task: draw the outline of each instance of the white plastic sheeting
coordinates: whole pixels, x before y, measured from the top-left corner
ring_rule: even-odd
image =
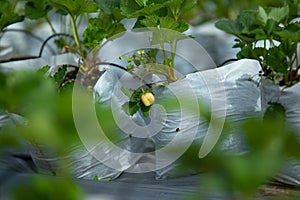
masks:
[[[260,101],[260,92],[258,84],[255,80],[256,75],[260,69],[258,62],[251,60],[241,60],[231,64],[215,69],[208,70],[187,75],[186,78],[178,81],[169,85],[168,88],[174,91],[185,94],[187,90],[187,83],[190,87],[190,92],[194,93],[197,101],[204,105],[211,114],[211,120],[209,123],[201,117],[201,110],[200,112],[200,119],[196,109],[184,118],[181,115],[181,109],[174,109],[166,112],[167,118],[166,122],[164,122],[162,130],[158,134],[154,136],[155,144],[156,148],[162,148],[173,140],[178,134],[183,135],[183,138],[189,138],[192,130],[196,132],[193,142],[199,147],[204,145],[204,138],[210,134],[216,134],[220,131],[228,134],[223,145],[224,150],[234,153],[242,153],[246,151],[246,147],[244,143],[242,133],[240,132],[239,125],[246,120],[260,115],[261,108]],[[181,163],[177,161],[164,168],[156,170],[157,178],[163,178],[180,176],[195,173],[195,171],[186,172],[179,172],[177,169]],[[230,130],[223,130],[224,126],[213,127],[213,132],[209,133],[209,127],[215,123],[224,119],[229,122],[231,126]],[[158,164],[164,161],[169,155],[157,156],[156,161]],[[170,95],[168,91],[158,96],[158,102],[162,99]],[[187,94],[187,100],[191,97]],[[198,109],[196,104],[193,108]],[[179,132],[174,131],[178,128]]]
[[[216,132],[222,133],[224,120],[229,121],[232,126],[222,148],[231,152],[238,153],[246,152],[246,148],[244,143],[242,134],[239,130],[239,125],[247,119],[261,115],[260,91],[258,87],[257,74],[260,69],[258,62],[253,60],[241,60],[220,68],[207,70],[190,74],[183,78],[175,82],[168,85],[164,88],[155,90],[155,103],[151,109],[151,115],[142,124],[140,112],[136,114],[131,118],[126,115],[122,109],[122,104],[129,100],[120,90],[120,87],[130,85],[126,79],[125,83],[121,81],[111,85],[110,82],[116,82],[112,70],[108,70],[101,78],[96,87],[96,92],[100,101],[108,100],[110,95],[113,100],[111,104],[113,111],[115,114],[113,120],[117,120],[116,124],[126,133],[131,134],[135,137],[141,137],[136,142],[152,141],[154,150],[155,160],[148,160],[149,169],[155,165],[152,169],[155,170],[157,179],[163,179],[169,177],[185,176],[198,173],[194,170],[182,172],[179,171],[180,163],[179,159],[191,145],[196,145],[200,148],[206,139],[210,140],[212,135]],[[211,119],[209,123],[201,114],[200,104],[211,113]],[[140,153],[148,150],[140,149]],[[212,146],[206,148],[213,148],[214,143],[211,143]],[[132,163],[133,167],[139,163]],[[215,143],[219,138],[214,138]]]
[[[276,102],[279,98],[279,103],[285,108],[288,126],[296,132],[300,141],[300,100],[299,102],[300,96],[300,82],[290,88],[286,88],[282,93],[281,91],[283,88],[276,85],[269,81],[263,80],[261,85],[262,105],[262,109],[264,112],[267,108],[269,102]],[[283,183],[295,185],[300,186],[300,162],[295,160],[291,158],[289,162],[283,167],[283,169],[275,178]]]
[[[96,106],[103,112],[99,113],[99,124],[104,132],[107,133],[107,137],[117,146],[122,149],[126,149],[126,151],[120,153],[116,152],[114,147],[110,146],[103,140],[93,141],[96,145],[91,148],[84,146],[83,140],[80,141],[84,136],[79,137],[77,142],[74,142],[72,146],[67,146],[65,150],[65,156],[58,155],[54,153],[44,144],[38,142],[31,145],[30,152],[33,160],[36,165],[39,172],[45,174],[49,174],[58,173],[62,171],[66,168],[70,170],[71,174],[76,178],[91,179],[115,179],[123,172],[134,166],[141,157],[132,157],[125,153],[129,151],[136,152],[142,152],[147,145],[145,140],[132,137],[119,128],[117,124],[115,123],[109,107],[113,99],[112,95],[113,89],[118,80],[117,74],[113,70],[108,69],[96,84],[95,89],[97,91],[95,94],[95,100],[100,104]],[[133,121],[134,119],[135,123],[143,125],[144,122],[138,114],[133,117],[128,117],[124,112],[123,121],[126,117]],[[96,136],[99,134],[96,129],[92,130]],[[82,109],[86,110],[86,107]]]
[[[27,156],[29,155],[27,146],[28,147],[27,143],[21,135],[19,135],[13,131],[10,131],[10,132],[6,134],[8,138],[13,138],[13,144],[15,145],[3,147],[3,145],[0,149],[0,171],[4,171],[27,172],[33,172],[34,168],[32,165],[32,163],[28,163],[28,161],[26,161]],[[25,123],[27,123],[25,119],[19,115],[11,113],[6,112],[2,110],[0,110],[0,138],[2,138],[2,134],[4,134],[1,129],[5,126],[9,127],[12,130],[18,126],[22,125],[22,126],[27,124]],[[2,174],[0,172],[0,178]],[[1,185],[1,180],[0,183]]]
[[[149,171],[155,171],[157,180],[169,177],[188,176],[198,172],[193,170],[189,171],[180,171],[180,157],[190,145],[197,145],[200,149],[208,132],[209,122],[201,115],[201,107],[190,103],[199,103],[211,112],[213,111],[217,113],[215,120],[226,118],[230,125],[230,129],[225,129],[221,132],[230,131],[222,145],[223,150],[237,154],[241,154],[247,152],[247,147],[244,143],[243,136],[239,126],[248,119],[262,116],[269,101],[276,101],[280,88],[264,81],[259,89],[258,84],[258,73],[260,67],[257,61],[244,59],[219,68],[193,73],[162,89],[155,90],[156,103],[152,108],[151,119],[142,119],[140,112],[131,117],[126,115],[122,109],[122,104],[129,100],[120,90],[122,83],[114,70],[108,69],[95,85],[95,100],[101,103],[104,109],[111,107],[114,113],[109,120],[121,119],[113,124],[113,126],[107,127],[108,133],[114,135],[114,142],[121,148],[138,153],[143,152],[148,152],[152,154],[142,154],[133,159],[120,154],[118,158],[108,151],[102,158],[108,160],[112,158],[121,166],[122,170],[114,169],[106,165],[96,157],[94,153],[86,149],[80,141],[72,146],[65,148],[69,155],[65,157],[54,156],[41,145],[36,148],[31,149],[31,155],[40,172],[47,173],[57,170],[61,162],[67,163],[74,177],[87,179],[102,178],[117,178],[123,171],[136,172],[143,172],[147,166]],[[300,106],[298,100],[300,96],[300,85],[299,83],[285,90],[282,94],[279,102],[286,108],[287,120],[300,136]],[[288,184],[300,185],[300,163],[292,159],[281,172],[273,178]],[[167,151],[159,151],[173,142],[182,152],[178,152],[179,160]],[[0,126],[10,123],[11,119],[5,114],[1,114],[0,121]],[[168,100],[170,96],[176,97],[179,107],[168,106]],[[185,145],[180,147],[178,141]],[[132,83],[126,79],[128,85]],[[215,104],[220,106],[211,108]],[[175,143],[173,141],[180,134]],[[215,102],[211,103],[214,97]],[[131,120],[131,124],[126,123]]]

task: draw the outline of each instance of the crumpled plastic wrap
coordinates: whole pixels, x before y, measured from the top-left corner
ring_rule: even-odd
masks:
[[[292,128],[296,132],[299,139],[300,139],[300,100],[299,102],[300,96],[300,83],[298,83],[291,87],[284,90],[279,99],[279,103],[285,108],[288,126]],[[291,158],[283,168],[278,175],[276,175],[275,179],[286,184],[294,185],[299,186],[300,184],[300,162]],[[269,102],[276,102],[282,88],[276,85],[269,81],[263,80],[261,86],[262,103],[262,107],[263,113],[267,109]]]
[[[257,81],[255,81],[255,77],[260,69],[258,61],[244,59],[219,68],[194,73],[188,75],[183,79],[169,85],[167,90],[157,95],[157,104],[170,95],[170,91],[176,91],[176,94],[184,94],[186,99],[195,98],[208,109],[208,112],[215,113],[214,121],[226,119],[230,123],[231,127],[222,146],[223,150],[238,154],[248,151],[244,143],[243,136],[239,126],[248,119],[261,115],[260,92]],[[198,111],[190,112],[184,119],[181,115],[181,109],[166,110],[166,120],[163,124],[162,130],[154,136],[156,149],[160,149],[167,145],[179,134],[184,136],[181,140],[183,144],[187,138],[192,137],[190,132],[195,132],[193,144],[200,148],[207,133],[209,128],[209,124],[205,119],[201,118],[201,111],[200,114],[200,121]],[[157,177],[159,179],[181,176],[186,176],[197,172],[195,170],[187,171],[179,171],[180,159],[169,165],[156,171]],[[156,153],[156,164],[165,163],[170,155],[160,155]],[[188,87],[190,92],[186,92]],[[196,104],[193,109],[197,109]],[[216,130],[222,132],[225,130]]]
[[[113,147],[108,146],[104,141],[97,141],[97,145],[92,149],[87,148],[82,141],[79,140],[71,146],[66,147],[66,156],[60,156],[52,153],[45,145],[38,143],[33,144],[31,148],[31,155],[40,173],[54,174],[62,170],[61,167],[67,168],[75,178],[91,179],[116,179],[124,171],[132,166],[138,158],[133,159],[128,157],[126,153],[116,155]],[[129,151],[140,151],[142,147],[143,149],[144,143],[136,140],[135,138],[131,138],[128,134],[122,132],[115,123],[110,123],[114,121],[113,116],[106,114],[104,119],[99,119],[99,124],[108,135],[113,140],[114,144]],[[95,101],[99,103],[98,107],[100,111],[109,110],[112,99],[112,94],[113,88],[118,79],[117,74],[110,69],[108,69],[99,80],[95,86]],[[117,169],[108,165],[111,162],[117,162]],[[60,163],[64,163],[64,165],[60,165]],[[138,122],[138,119],[134,121]]]
[[[212,134],[217,128],[221,135],[225,131],[227,132],[226,137],[222,145],[223,150],[231,153],[240,154],[247,151],[239,126],[248,119],[261,115],[260,89],[258,87],[258,78],[257,74],[260,69],[259,63],[254,60],[248,60],[244,59],[222,67],[189,74],[183,78],[160,89],[155,89],[155,103],[151,109],[151,114],[149,118],[142,118],[140,113],[136,113],[133,117],[128,117],[122,109],[122,105],[129,100],[120,89],[123,86],[134,86],[134,80],[127,77],[115,84],[111,85],[110,82],[115,82],[115,76],[113,70],[108,70],[97,84],[96,88],[98,100],[103,102],[107,101],[116,114],[112,120],[117,120],[116,125],[126,133],[139,134],[140,139],[130,144],[139,146],[139,144],[147,143],[149,146],[142,145],[138,152],[146,152],[153,149],[154,156],[154,160],[147,160],[146,165],[155,165],[153,168],[156,174],[156,178],[160,179],[191,175],[200,172],[194,169],[182,171],[180,170],[180,157],[192,146],[196,145],[199,150],[204,140],[208,133]],[[212,121],[229,122],[231,126],[229,130],[224,130],[223,124],[219,127],[215,127],[208,122],[203,113],[201,113],[201,108],[212,114]],[[139,165],[138,159],[137,162],[132,164],[133,168]],[[125,159],[119,157],[116,159]]]
[[[46,145],[40,144],[41,143],[32,144],[30,148],[30,153],[39,173],[53,175],[59,175],[60,171],[69,170],[71,175],[75,178],[80,178],[92,180],[97,179],[113,179],[118,177],[121,173],[121,172],[110,168],[106,166],[98,160],[83,146],[81,142],[77,142],[70,146],[66,147],[66,156],[61,156],[51,152],[51,150],[47,149]]]
[[[0,171],[4,172],[6,171],[23,172],[32,172],[36,169],[30,159],[27,141],[21,136],[12,131],[7,136],[10,138],[13,138],[14,142],[13,141],[13,146],[11,145],[0,148]],[[17,126],[26,124],[26,120],[22,116],[12,113],[5,112],[0,109],[0,139],[2,136],[1,134],[8,134],[7,131],[2,131],[3,127],[7,128],[9,127],[13,130]],[[1,172],[0,175],[1,177]]]
[[[113,121],[113,125],[106,126],[104,122],[98,121],[107,134],[112,134],[115,145],[128,151],[139,153],[154,151],[150,157],[137,156],[133,158],[125,154],[114,154],[113,149],[108,148],[106,152],[100,159],[94,156],[98,153],[87,150],[80,141],[71,146],[66,148],[68,153],[66,157],[61,157],[52,154],[44,146],[40,144],[31,149],[31,156],[39,171],[43,173],[51,173],[56,171],[62,161],[67,164],[75,178],[93,179],[96,177],[100,179],[106,178],[115,179],[124,171],[137,171],[145,169],[145,165],[149,166],[149,170],[155,169],[156,179],[162,179],[183,176],[188,176],[199,172],[193,169],[183,171],[179,170],[181,165],[180,158],[191,145],[196,145],[200,149],[209,129],[209,122],[201,113],[202,105],[208,112],[215,113],[215,121],[226,119],[230,125],[229,129],[220,130],[227,133],[221,147],[225,151],[236,154],[242,154],[248,151],[240,127],[248,119],[262,116],[269,101],[276,100],[280,88],[272,84],[263,83],[259,89],[258,84],[258,73],[260,69],[259,63],[254,60],[244,59],[218,68],[192,73],[164,88],[155,90],[156,101],[152,108],[150,119],[144,119],[139,112],[132,116],[126,115],[122,108],[123,103],[129,100],[119,88],[131,84],[130,79],[119,82],[120,74],[109,68],[98,81],[95,87],[95,100],[104,109],[111,109],[115,114],[104,120]],[[285,90],[280,99],[280,103],[286,108],[287,118],[292,127],[299,132],[300,128],[300,109],[299,100],[300,83]],[[300,165],[298,161],[292,160],[273,178],[287,184],[300,185]],[[120,168],[115,169],[103,164],[112,159],[119,164]],[[5,115],[0,116],[0,127],[12,120]],[[176,99],[174,106],[170,105],[169,96]],[[170,150],[179,149],[176,157]],[[97,146],[106,146],[100,140]],[[141,137],[137,137],[134,133],[139,133]],[[167,150],[163,150],[167,146],[171,148]],[[92,151],[99,151],[98,147]],[[157,129],[154,133],[151,128]],[[154,126],[147,127],[149,123]],[[201,109],[197,104],[201,104]]]
[[[151,171],[154,165],[153,154],[151,153],[154,148],[153,142],[146,127],[147,125],[147,120],[145,120],[140,112],[138,112],[132,116],[127,115],[122,108],[123,104],[129,100],[127,96],[121,91],[121,87],[128,87],[130,88],[135,86],[134,80],[132,79],[131,75],[123,73],[109,67],[101,78],[100,78],[95,87],[95,100],[101,108],[98,110],[110,110],[109,115],[105,115],[105,119],[99,119],[99,124],[104,132],[110,139],[111,144],[107,144],[104,142],[100,142],[97,146],[99,152],[103,152],[102,146],[107,146],[108,150],[106,155],[100,156],[100,160],[106,161],[109,166],[114,166],[128,172],[134,173]]]

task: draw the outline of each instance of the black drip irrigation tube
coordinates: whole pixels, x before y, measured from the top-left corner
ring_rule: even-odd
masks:
[[[95,67],[95,66],[102,65],[106,65],[115,67],[124,71],[128,72],[127,68],[124,67],[120,65],[115,63],[105,62],[98,62],[94,64],[89,68],[91,69]],[[143,81],[148,88],[151,88],[151,84],[148,83],[143,80]]]
[[[42,43],[44,43],[44,39],[36,35],[29,31],[21,29],[5,29],[1,32],[5,33],[6,32],[17,32],[26,33],[24,34],[28,35]],[[55,50],[53,49],[52,48],[49,44],[48,46],[49,50],[54,54],[55,54]]]
[[[236,58],[231,58],[224,61],[224,62],[219,65],[217,65],[217,68],[221,67],[230,62],[234,62],[239,60]]]
[[[40,41],[43,42],[40,48],[39,55],[37,56],[30,56],[18,58],[12,58],[5,60],[1,60],[0,63],[5,63],[15,61],[27,60],[30,59],[41,58],[45,47],[46,47],[47,44],[52,38],[60,36],[69,37],[73,38],[73,36],[68,34],[62,33],[57,33],[50,36],[45,40],[29,32],[24,30],[14,29],[7,29],[3,31],[5,32],[10,31],[15,31],[24,32],[30,35]],[[54,54],[55,54],[54,50],[49,46],[48,46],[52,52]]]

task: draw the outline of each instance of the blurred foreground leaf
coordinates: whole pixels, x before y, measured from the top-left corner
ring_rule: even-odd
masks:
[[[79,186],[75,184],[74,180],[66,178],[55,179],[51,177],[39,176],[34,176],[26,182],[22,184],[15,186],[11,194],[10,200],[24,200],[22,199],[39,200],[43,199],[46,200],[55,200],[59,199],[68,200],[79,200],[83,199],[83,194]]]

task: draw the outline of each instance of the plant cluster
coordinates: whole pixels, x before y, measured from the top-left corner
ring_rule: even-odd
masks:
[[[156,45],[160,48],[155,48],[147,50],[141,49],[133,53],[131,56],[127,55],[125,57],[127,62],[127,70],[134,78],[138,78],[140,82],[139,88],[134,90],[129,88],[122,88],[123,93],[131,99],[123,105],[123,109],[127,114],[132,115],[136,113],[140,109],[144,117],[149,116],[150,109],[155,100],[153,90],[153,85],[146,84],[144,80],[146,76],[153,74],[163,75],[166,79],[167,84],[178,80],[174,69],[175,67],[175,62],[176,50],[178,41],[189,37],[181,34],[189,28],[189,26],[185,21],[180,20],[180,16],[194,7],[198,3],[195,0],[191,1],[173,0],[169,1],[156,1],[128,0],[121,3],[121,12],[129,18],[138,18],[133,28],[134,29],[141,28],[145,28],[152,32],[152,36],[150,39],[150,45]],[[163,60],[159,61],[157,58],[158,53],[161,53]],[[170,52],[167,52],[166,45],[169,45]],[[147,85],[148,89],[144,89],[144,85]],[[124,56],[119,58],[123,60]]]
[[[258,7],[258,9],[245,11],[239,15],[236,19],[232,20],[226,19],[221,20],[216,23],[216,27],[224,31],[237,37],[235,46],[233,47],[242,49],[237,54],[237,58],[240,59],[246,58],[258,60],[262,68],[260,75],[269,79],[281,86],[289,87],[299,82],[300,80],[299,72],[300,66],[299,61],[299,57],[297,49],[300,38],[300,24],[299,20],[300,12],[300,2],[297,0],[287,0],[283,6],[277,7]]]
[[[122,1],[116,0],[110,1],[106,0],[102,1],[98,0],[68,0],[64,1],[54,0],[4,0],[0,2],[0,31],[3,32],[10,25],[22,21],[26,18],[32,20],[43,20],[47,22],[51,28],[53,34],[60,34],[53,25],[50,15],[68,16],[70,21],[69,24],[72,36],[74,40],[72,44],[67,44],[67,41],[62,37],[55,41],[58,47],[65,47],[67,51],[77,52],[84,59],[86,54],[97,46],[102,43],[105,38],[109,38],[126,30],[121,20],[128,18],[137,18],[134,28],[147,27],[157,27],[166,28],[182,32],[189,27],[185,22],[179,20],[180,15],[193,7],[197,1],[171,0],[158,1],[152,0],[130,0]],[[78,30],[78,26],[86,26],[81,36]],[[83,20],[87,24],[82,24]]]
[[[154,94],[151,85],[146,90],[144,87],[144,78],[153,72],[150,65],[154,65],[157,61],[156,57],[159,49],[151,49],[145,52],[145,50],[139,50],[135,52],[130,56],[128,55],[124,56],[120,56],[119,59],[122,60],[126,59],[127,63],[126,67],[128,72],[132,75],[132,77],[141,80],[138,89],[134,89],[122,87],[121,90],[130,100],[122,105],[123,110],[129,115],[133,115],[140,109],[142,113],[145,117],[149,116],[150,112],[149,111],[155,100]]]
[[[142,28],[150,30],[153,34],[150,40],[151,45],[158,45],[159,49],[148,51],[142,55],[137,56],[133,53],[131,64],[127,69],[135,78],[139,78],[141,82],[140,88],[134,93],[140,93],[140,97],[146,93],[143,89],[144,76],[138,74],[143,73],[147,75],[150,73],[155,74],[155,73],[164,75],[169,82],[173,82],[178,79],[174,70],[175,64],[175,56],[178,41],[188,37],[186,36],[173,33],[181,33],[187,30],[189,26],[186,22],[180,19],[183,13],[187,12],[197,4],[197,0],[190,1],[182,0],[165,0],[161,1],[153,0],[128,0],[122,1],[116,0],[110,1],[106,0],[102,1],[98,0],[79,0],[75,1],[71,0],[62,1],[56,0],[24,0],[26,1],[17,0],[13,1],[5,0],[0,2],[2,10],[0,10],[0,30],[4,31],[7,26],[16,22],[20,22],[26,18],[33,20],[39,20],[43,19],[50,25],[53,35],[48,38],[57,37],[55,43],[59,49],[71,52],[76,53],[80,56],[81,60],[79,64],[79,82],[91,89],[96,82],[90,79],[97,80],[102,73],[98,73],[97,63],[101,64],[97,56],[91,57],[87,57],[88,53],[97,47],[105,44],[105,40],[126,30],[122,22],[125,19],[135,18],[136,21],[132,29],[137,29]],[[61,33],[57,32],[51,21],[50,13],[58,15],[70,20],[69,24],[71,32]],[[85,21],[86,27],[81,36],[77,28],[83,25],[82,21]],[[159,62],[155,59],[159,50],[163,56],[163,61]],[[23,12],[17,11],[17,4],[23,2]],[[166,49],[166,45],[170,45],[170,54]],[[70,37],[74,39],[70,42],[67,41]],[[147,92],[153,93],[150,87]],[[147,106],[147,111],[152,104]],[[170,30],[174,32],[165,32]],[[139,103],[135,105],[143,105]]]

